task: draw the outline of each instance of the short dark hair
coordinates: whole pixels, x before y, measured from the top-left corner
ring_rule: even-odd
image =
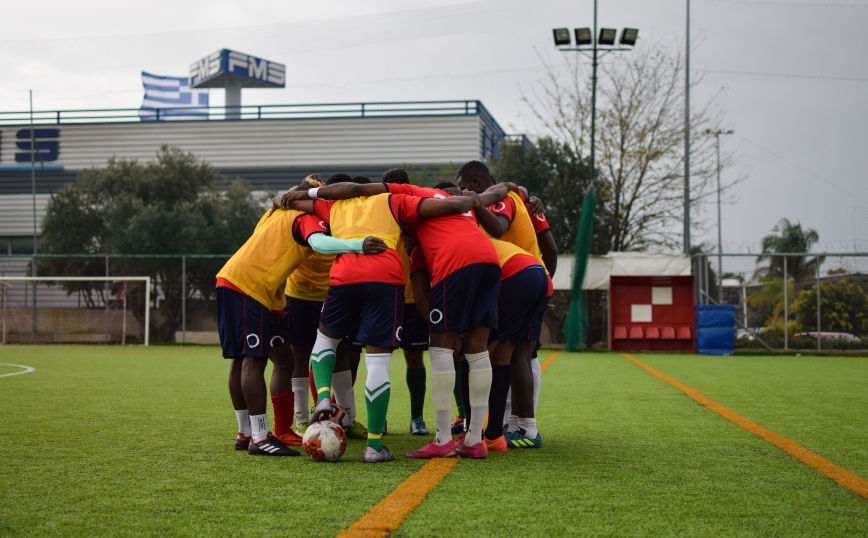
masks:
[[[363,176],[362,176],[356,176],[352,178],[352,182],[358,184],[369,184],[373,182],[367,177]]]
[[[349,175],[341,173],[337,173],[329,177],[326,182],[326,185],[329,185],[337,183],[352,182],[353,180]]]
[[[435,185],[434,188],[437,189],[443,190],[449,188],[457,188],[457,186],[452,182],[444,181]]]
[[[389,170],[388,170],[383,174],[382,179],[383,183],[402,184],[406,184],[410,182],[408,174],[406,170],[402,168],[394,168]]]
[[[475,177],[479,177],[486,174],[490,176],[489,168],[483,163],[479,161],[473,160],[462,166],[456,177],[462,177],[468,179]]]

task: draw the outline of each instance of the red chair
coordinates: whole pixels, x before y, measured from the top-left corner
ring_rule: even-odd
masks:
[[[620,326],[614,328],[614,334],[613,339],[627,339],[627,331],[626,327]]]
[[[630,328],[629,339],[643,339],[644,335],[642,327],[637,326],[633,326]]]
[[[690,327],[684,326],[678,328],[678,334],[677,338],[687,340],[691,339],[691,331]]]
[[[670,340],[674,340],[676,337],[675,329],[672,327],[663,327],[662,329],[662,333],[661,338],[664,339]]]
[[[647,339],[660,339],[660,332],[659,328],[655,327],[649,327],[646,332],[645,337]]]

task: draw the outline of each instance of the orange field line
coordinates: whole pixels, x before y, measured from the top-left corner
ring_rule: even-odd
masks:
[[[434,459],[430,460],[400,485],[389,495],[379,503],[369,512],[346,530],[338,534],[336,538],[377,538],[386,537],[399,527],[412,511],[421,504],[424,499],[452,470],[457,464],[460,459]],[[543,373],[560,352],[556,351],[540,365]]]
[[[693,389],[667,376],[628,354],[622,354],[628,359],[660,379],[681,390],[691,398],[741,427],[775,445],[809,466],[853,492],[868,499],[868,481],[835,464],[830,461],[790,440],[762,427],[715,402]]]
[[[850,360],[863,361],[868,362],[868,358],[857,357],[853,357],[841,356],[839,357],[845,359]]]

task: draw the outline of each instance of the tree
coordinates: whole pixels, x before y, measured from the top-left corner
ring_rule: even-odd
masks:
[[[239,179],[233,182],[223,191],[219,190],[221,179],[210,165],[179,149],[162,146],[155,162],[141,164],[134,160],[109,159],[106,168],[93,168],[80,172],[75,182],[67,184],[50,200],[43,222],[40,241],[42,252],[48,254],[122,254],[139,256],[111,260],[110,274],[151,276],[160,288],[162,316],[152,318],[152,333],[155,340],[171,341],[181,319],[181,259],[152,258],[145,255],[165,255],[230,254],[246,241],[263,211],[262,206],[253,198],[250,186]],[[101,258],[49,258],[38,260],[38,274],[105,276],[107,263]],[[215,275],[225,259],[192,259],[187,265],[187,300],[197,293],[209,298],[213,293]],[[68,293],[79,292],[89,306],[104,305],[107,300],[101,285],[74,284],[65,286]],[[144,300],[143,292],[130,294],[134,313],[144,311],[135,304]]]
[[[608,58],[601,71],[598,88],[597,157],[597,182],[606,186],[598,192],[607,212],[605,235],[608,250],[620,251],[676,247],[681,233],[680,220],[683,214],[683,162],[684,118],[683,51],[652,42],[629,53]],[[589,151],[591,104],[589,72],[579,55],[570,55],[563,69],[547,63],[541,92],[525,98],[533,113],[555,141],[568,147],[579,160],[586,160]],[[712,193],[710,181],[716,173],[716,155],[711,137],[691,137],[691,201],[694,214],[698,214],[702,199]],[[719,116],[713,112],[713,100],[692,110],[691,125],[697,131],[719,128]],[[722,155],[722,167],[732,162],[730,155]]]
[[[820,283],[820,291],[821,327],[822,331],[843,332],[864,336],[868,335],[868,296],[860,285],[853,281],[843,280],[835,283],[825,282]],[[816,331],[817,323],[817,297],[816,286],[803,291],[796,301],[795,307],[803,327]]]
[[[772,229],[773,233],[764,237],[762,241],[762,254],[757,259],[757,264],[768,261],[768,265],[758,268],[754,276],[770,279],[784,277],[784,259],[786,259],[787,271],[787,277],[792,278],[795,284],[795,296],[798,298],[802,283],[816,276],[818,264],[823,264],[824,257],[818,256],[811,258],[804,256],[777,256],[773,254],[798,253],[808,253],[819,238],[816,230],[812,229],[803,230],[800,223],[794,224],[784,217]]]

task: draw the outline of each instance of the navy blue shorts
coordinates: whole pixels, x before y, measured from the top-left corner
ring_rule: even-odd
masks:
[[[352,336],[353,330],[358,327],[356,340],[365,345],[386,348],[397,348],[399,344],[400,329],[403,318],[404,300],[403,296],[404,286],[377,282],[350,284],[331,286],[322,311],[321,321],[330,334],[336,336]]]
[[[304,347],[313,347],[316,339],[323,303],[324,302],[305,300],[287,296],[287,304],[284,312],[289,321],[289,336],[288,341],[293,345]]]
[[[473,327],[483,326],[495,329],[498,325],[497,298],[501,275],[500,267],[492,264],[474,264],[456,270],[432,287],[430,295],[429,320],[429,329],[431,333],[448,332],[464,332]]]
[[[245,356],[250,357],[267,358],[270,349],[286,342],[289,336],[289,319],[280,312],[273,312],[253,298],[230,288],[221,286],[216,289],[218,330],[224,358],[239,359]]]
[[[543,325],[545,313],[551,300],[551,297],[546,297],[540,306],[533,319],[528,331],[527,337],[524,339],[537,341],[536,349],[538,350],[541,346],[540,340],[542,325]],[[534,358],[536,355],[536,350],[534,353]]]
[[[501,285],[497,301],[498,309],[498,328],[491,333],[490,341],[499,340],[503,342],[510,341],[517,345],[521,340],[530,339],[531,328],[542,304],[547,303],[546,296],[548,289],[548,280],[545,270],[540,266],[527,268],[503,281]]]
[[[417,307],[415,303],[407,303],[404,307],[404,314],[401,332],[400,345],[401,349],[411,351],[426,351],[429,347],[429,331],[428,324]]]

